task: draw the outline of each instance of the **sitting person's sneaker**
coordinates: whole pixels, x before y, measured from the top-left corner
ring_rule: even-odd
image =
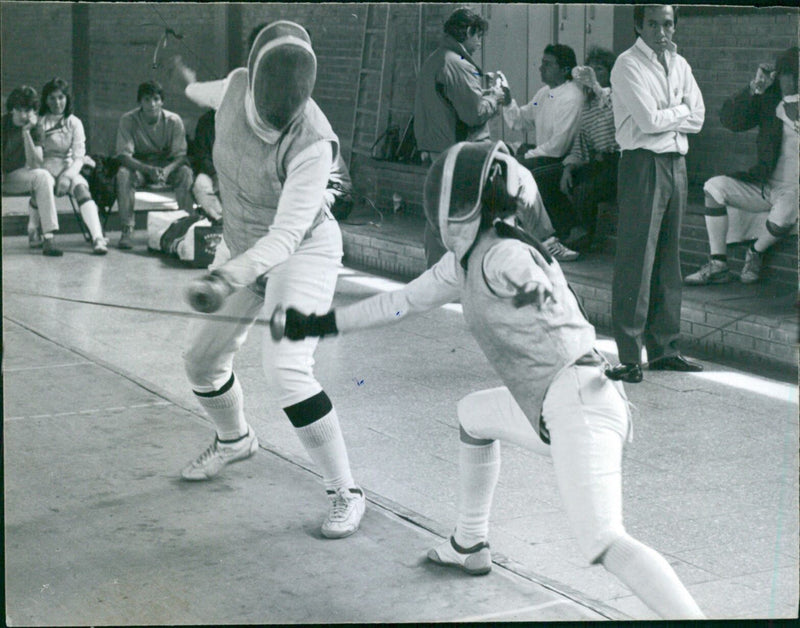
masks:
[[[37,229],[29,229],[28,234],[29,248],[39,248],[43,246],[43,240],[41,232]]]
[[[592,241],[592,237],[588,230],[580,226],[571,227],[569,234],[564,243],[564,245],[570,249],[576,250],[578,251],[588,249],[591,245]]]
[[[756,251],[749,247],[747,250],[744,265],[740,277],[741,283],[750,284],[757,282],[759,280],[761,271],[763,266],[763,254]]]
[[[121,234],[118,246],[119,249],[128,250],[133,248],[132,237],[132,229],[129,227],[122,227]]]
[[[684,284],[692,286],[699,286],[703,285],[728,283],[733,279],[727,263],[719,260],[711,259],[697,271],[689,275],[684,278]]]
[[[559,262],[567,262],[576,260],[580,255],[579,253],[566,247],[556,236],[552,236],[544,241],[543,244],[551,255]]]
[[[220,441],[216,436],[211,445],[196,459],[187,465],[181,472],[182,477],[187,480],[206,480],[215,476],[228,464],[248,458],[258,450],[258,440],[252,429],[248,427],[248,433],[238,440],[231,442]]]
[[[50,237],[51,238],[44,238],[42,249],[42,254],[45,256],[59,257],[63,255],[63,251],[57,248],[54,242],[54,238]]]
[[[326,491],[331,502],[328,514],[321,528],[322,535],[328,538],[343,538],[351,535],[358,529],[365,510],[365,497],[363,491],[359,488],[338,488],[340,489]]]
[[[456,567],[471,575],[484,575],[490,573],[492,565],[489,543],[483,542],[479,543],[469,548],[463,548],[456,543],[455,539],[451,536],[448,540],[428,551],[427,558],[437,564]]]
[[[107,254],[107,241],[102,237],[98,237],[93,240],[92,247],[92,253],[95,255],[103,255]]]

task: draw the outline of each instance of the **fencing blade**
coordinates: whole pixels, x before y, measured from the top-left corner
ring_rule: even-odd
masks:
[[[38,293],[9,289],[5,289],[5,293],[48,299],[79,304],[88,305],[167,316],[200,319],[210,321],[238,324],[252,324],[260,326],[269,326],[270,321],[258,318],[254,319],[189,311],[160,309],[106,302],[88,300]]]

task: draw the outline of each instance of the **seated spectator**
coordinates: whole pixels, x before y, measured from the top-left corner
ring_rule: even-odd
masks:
[[[175,190],[179,208],[192,214],[194,210],[192,191],[192,172],[187,162],[187,142],[183,123],[179,115],[163,109],[163,88],[157,81],[151,80],[139,85],[137,95],[139,107],[124,114],[120,120],[116,141],[116,154],[121,164],[116,179],[121,228],[120,249],[132,249],[132,235],[135,225],[134,214],[135,190],[145,185],[167,185]]]
[[[36,111],[39,105],[39,98],[35,89],[25,84],[12,90],[6,101],[6,113],[2,118],[2,131],[0,138],[2,145],[2,190],[4,194],[31,195],[28,234],[31,248],[42,247],[45,256],[60,256],[64,253],[55,246],[54,233],[59,228],[54,193],[55,179],[43,166],[42,151],[36,144],[39,134]]]
[[[567,237],[573,222],[573,213],[569,201],[560,190],[563,157],[567,155],[577,134],[581,110],[585,99],[583,89],[572,80],[571,71],[577,64],[574,52],[568,45],[552,44],[545,48],[540,69],[541,79],[545,84],[529,103],[520,107],[513,98],[502,114],[506,123],[511,129],[535,133],[535,147],[520,154],[520,162],[532,171],[545,207],[555,230],[555,235],[544,242],[553,257],[562,262],[577,259],[578,253],[567,248],[561,242],[561,238]]]
[[[55,195],[60,197],[70,193],[78,203],[80,214],[92,238],[92,252],[97,255],[105,255],[107,251],[107,243],[104,237],[98,214],[98,207],[90,195],[88,181],[80,174],[86,152],[86,139],[83,124],[72,112],[72,102],[67,81],[59,78],[53,78],[43,86],[38,124],[44,167],[55,178]]]
[[[215,110],[211,109],[200,117],[197,123],[194,141],[190,144],[189,155],[189,160],[194,173],[194,182],[192,188],[194,198],[197,203],[212,220],[219,221],[222,217],[222,208],[218,194],[218,180],[212,154],[214,142],[215,128]]]
[[[591,246],[596,228],[598,202],[616,199],[617,169],[620,151],[615,139],[615,127],[611,99],[610,76],[616,57],[610,50],[594,47],[588,52],[586,66],[574,69],[575,81],[583,87],[586,99],[581,115],[579,129],[570,152],[562,162],[563,168],[560,185],[560,189],[570,200],[575,212],[576,225],[572,227],[565,242],[566,246],[580,250]]]
[[[757,150],[758,161],[750,170],[711,178],[705,184],[705,217],[710,249],[710,261],[683,281],[688,285],[703,285],[729,282],[732,278],[727,263],[727,243],[754,240],[747,251],[740,279],[745,284],[755,283],[760,277],[764,256],[768,249],[793,230],[798,218],[798,157],[800,130],[798,119],[798,47],[792,47],[779,56],[774,70],[761,66],[748,86],[724,102],[720,116],[723,125],[736,133],[758,127]]]

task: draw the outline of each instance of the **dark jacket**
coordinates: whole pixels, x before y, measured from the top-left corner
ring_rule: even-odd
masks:
[[[22,131],[22,127],[17,127],[13,122],[13,114],[10,112],[2,116],[2,131],[0,134],[0,138],[2,142],[2,170],[3,174],[9,173],[22,168],[26,168],[26,161]],[[41,128],[37,125],[30,130],[35,143],[41,140]]]
[[[757,146],[757,163],[748,170],[734,173],[729,176],[750,183],[755,183],[762,186],[767,183],[776,165],[780,155],[783,133],[781,120],[776,116],[775,111],[782,98],[779,85],[776,81],[762,95],[752,95],[748,87],[726,100],[722,107],[720,114],[721,123],[728,129],[735,132],[742,132],[758,127]]]
[[[439,153],[461,141],[481,141],[489,139],[488,121],[498,113],[498,106],[495,99],[485,95],[483,87],[483,73],[461,44],[446,34],[441,46],[428,57],[422,66],[417,82],[414,109],[414,132],[419,150]]]
[[[215,111],[212,109],[203,114],[198,120],[195,132],[195,137],[189,147],[189,158],[191,166],[194,171],[195,175],[202,173],[212,177],[215,175],[216,171],[213,162],[212,154],[215,137]]]

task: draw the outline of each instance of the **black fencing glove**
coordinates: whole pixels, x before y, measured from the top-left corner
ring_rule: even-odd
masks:
[[[335,335],[339,333],[336,324],[334,311],[332,310],[323,315],[314,315],[316,314],[304,315],[295,309],[290,307],[286,311],[285,327],[284,336],[291,340],[302,340],[309,336],[316,337],[323,337],[327,335]]]

